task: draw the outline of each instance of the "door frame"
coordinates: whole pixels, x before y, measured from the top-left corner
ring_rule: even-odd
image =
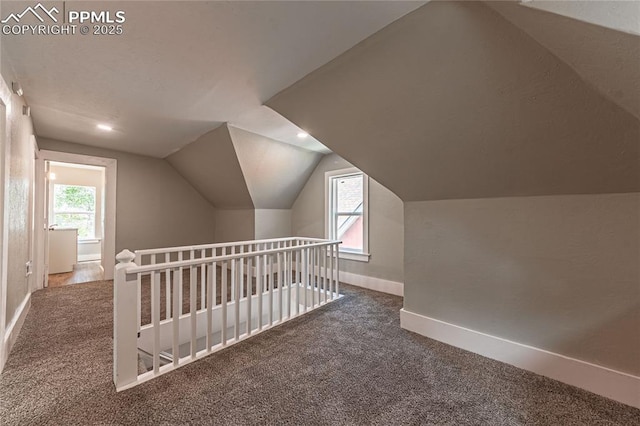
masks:
[[[50,161],[98,166],[105,167],[104,208],[103,250],[101,264],[103,268],[105,280],[113,279],[116,253],[115,235],[116,227],[116,200],[117,178],[117,159],[45,150],[40,150],[36,166],[37,172],[42,178],[38,180],[36,187],[37,197],[44,201],[38,206],[44,209],[49,209],[45,198],[45,185],[47,181],[45,173],[45,162]],[[37,288],[42,288],[48,284],[48,266],[43,262],[46,258],[45,235],[47,225],[45,221],[45,210],[41,210],[36,217],[36,232],[38,256],[39,261],[37,267]]]

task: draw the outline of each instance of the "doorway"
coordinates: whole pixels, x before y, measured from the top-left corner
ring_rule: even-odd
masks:
[[[42,200],[37,229],[40,234],[38,246],[39,258],[37,272],[39,287],[53,287],[86,282],[112,279],[115,260],[115,202],[116,180],[116,160],[105,158],[42,150],[38,160],[39,175],[37,188],[38,192],[37,197]]]
[[[52,287],[103,280],[103,271],[102,266],[104,223],[105,167],[73,163],[68,163],[46,160],[45,167],[48,187],[46,191],[47,196],[48,222],[48,285]]]

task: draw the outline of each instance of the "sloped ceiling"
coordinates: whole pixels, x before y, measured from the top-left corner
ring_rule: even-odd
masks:
[[[511,22],[519,27],[563,61],[570,65],[583,79],[591,84],[613,101],[640,119],[640,35],[608,28],[604,25],[612,26],[617,25],[624,30],[631,31],[640,26],[640,2],[531,2],[530,5],[546,9],[542,10],[506,1],[488,2],[491,7]],[[600,21],[603,25],[598,25],[559,15],[550,11],[557,11],[595,22]],[[625,19],[621,22],[623,12],[629,12]],[[611,14],[606,14],[607,9]]]
[[[331,152],[329,149],[311,135],[301,139],[298,134],[304,131],[276,112],[263,105],[248,111],[229,123],[230,126],[256,134],[262,135],[270,139],[289,144],[293,146],[320,153],[327,154]]]
[[[169,163],[203,196],[215,207],[225,209],[252,209],[254,206],[243,175],[227,126],[223,125],[199,138],[194,142],[166,158]]]
[[[162,158],[196,139],[201,135],[261,104],[273,95],[391,22],[420,6],[424,2],[247,1],[68,1],[46,1],[46,5],[60,10],[108,11],[113,15],[117,10],[125,11],[122,35],[92,35],[20,36],[2,35],[2,62],[9,60],[24,89],[38,136],[153,156]],[[2,19],[12,12],[20,13],[36,1],[2,1]],[[115,129],[107,134],[95,129],[98,123],[108,123]],[[26,16],[20,24],[41,24],[32,16]]]
[[[598,193],[638,191],[640,123],[636,118],[603,96],[558,58],[485,4],[474,2],[431,2],[385,28],[268,101],[267,105],[315,136],[332,150],[372,176],[406,201],[527,195]]]
[[[561,0],[557,1],[543,0],[529,0],[521,3],[521,5],[546,11],[609,28],[621,31],[640,35],[640,1],[636,0],[575,0],[567,1]]]
[[[290,209],[311,174],[321,159],[323,154],[295,147],[289,144],[279,142],[254,133],[228,126],[230,133],[247,186],[255,208],[266,209]]]
[[[213,205],[220,209],[289,209],[321,158],[323,154],[276,141],[263,136],[229,126],[225,124],[201,137],[165,159]]]

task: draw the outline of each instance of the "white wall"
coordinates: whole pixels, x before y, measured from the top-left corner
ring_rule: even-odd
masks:
[[[396,195],[370,177],[369,188],[369,249],[371,256],[369,262],[360,262],[341,259],[340,270],[345,272],[397,282],[404,282],[403,262],[404,246],[404,228],[403,203]],[[318,165],[300,193],[292,208],[292,230],[294,235],[319,238],[325,238],[325,173],[329,171],[353,167],[350,163],[335,154],[325,156]]]

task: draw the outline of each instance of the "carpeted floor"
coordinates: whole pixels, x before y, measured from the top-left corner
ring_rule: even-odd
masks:
[[[640,411],[531,373],[457,349],[402,330],[399,326],[400,298],[346,286],[342,287],[345,298],[244,342],[125,392],[115,393],[112,381],[112,286],[109,281],[42,290],[33,294],[31,311],[0,379],[0,425],[48,424],[57,425],[123,424],[131,425],[154,424],[285,424],[294,425],[336,424],[541,425],[640,425]]]

